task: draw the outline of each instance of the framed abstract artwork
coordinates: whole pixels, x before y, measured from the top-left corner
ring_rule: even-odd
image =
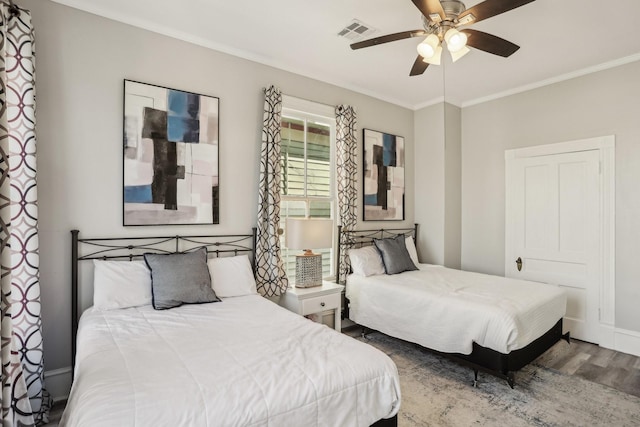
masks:
[[[367,129],[363,129],[364,162],[364,204],[364,221],[404,220],[405,172],[404,147],[404,137]]]
[[[128,80],[124,80],[123,225],[212,224],[219,224],[219,98]]]

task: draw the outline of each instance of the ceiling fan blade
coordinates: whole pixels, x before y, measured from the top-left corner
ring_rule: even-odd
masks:
[[[364,48],[381,44],[414,37],[418,37],[426,35],[426,31],[422,30],[416,30],[412,31],[406,31],[387,35],[374,38],[351,44],[350,47],[354,50]]]
[[[476,30],[470,29],[466,29],[460,32],[463,32],[468,36],[467,45],[492,54],[504,57],[509,57],[521,47],[513,43],[491,34]]]
[[[461,13],[458,17],[459,21],[471,14],[475,19],[469,23],[474,23],[503,13],[535,1],[536,0],[486,0],[474,6]]]
[[[412,0],[414,4],[421,12],[425,17],[429,18],[433,14],[438,14],[443,21],[446,18],[444,10],[439,0]]]
[[[424,62],[422,56],[418,55],[414,63],[410,72],[410,76],[414,76],[423,74],[428,67],[429,63]]]

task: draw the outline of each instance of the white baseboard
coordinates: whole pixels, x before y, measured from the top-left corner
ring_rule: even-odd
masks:
[[[640,332],[621,329],[610,325],[600,324],[600,337],[599,346],[606,348],[640,357]]]
[[[615,350],[625,353],[640,357],[640,332],[630,331],[631,330],[615,329]]]
[[[68,398],[72,382],[72,372],[71,367],[61,368],[44,372],[45,387],[52,397],[55,402],[65,400]]]

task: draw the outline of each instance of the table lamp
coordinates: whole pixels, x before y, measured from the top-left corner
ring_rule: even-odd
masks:
[[[322,285],[322,254],[314,254],[311,249],[318,249],[331,248],[333,244],[333,220],[327,219],[291,218],[287,218],[286,223],[286,247],[290,249],[305,250],[304,254],[296,255],[296,275],[295,286],[301,288],[320,286]]]

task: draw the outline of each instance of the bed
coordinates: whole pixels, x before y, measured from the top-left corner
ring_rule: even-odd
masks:
[[[164,425],[181,426],[268,426],[344,426],[397,425],[400,391],[397,369],[391,359],[373,347],[297,315],[258,295],[248,285],[248,275],[252,277],[254,235],[103,239],[81,239],[75,229],[72,233],[72,285],[74,346],[74,378],[71,392],[60,426]],[[166,255],[181,254],[188,258],[177,258],[180,263],[190,263],[204,251],[210,281],[209,285],[219,296],[217,302],[181,304],[165,309],[153,309],[165,301],[158,262],[167,263]],[[131,305],[139,286],[135,269],[142,268],[137,260],[143,253],[153,275],[152,304]],[[105,298],[105,280],[127,295],[120,300]],[[94,277],[96,282],[95,294],[83,284]],[[83,266],[88,260],[93,260],[93,272]],[[189,266],[188,270],[197,270],[201,266]],[[182,268],[169,264],[171,270]]]
[[[356,265],[345,269],[343,257],[337,256],[337,271],[349,271],[348,275],[338,277],[338,281],[346,284],[345,316],[357,324],[421,346],[471,366],[474,372],[474,385],[477,385],[478,371],[483,370],[506,379],[512,388],[515,383],[515,372],[532,361],[562,338],[569,340],[569,333],[563,334],[562,320],[566,309],[566,296],[558,286],[451,269],[440,266],[418,263],[415,248],[417,225],[413,228],[351,231],[339,230],[339,244],[342,251],[347,250]],[[394,274],[384,274],[388,265],[384,248],[373,250],[372,245],[379,245],[388,241],[406,247],[406,257],[414,268]],[[378,260],[373,260],[376,251],[383,256]],[[362,255],[367,254],[364,270]]]

